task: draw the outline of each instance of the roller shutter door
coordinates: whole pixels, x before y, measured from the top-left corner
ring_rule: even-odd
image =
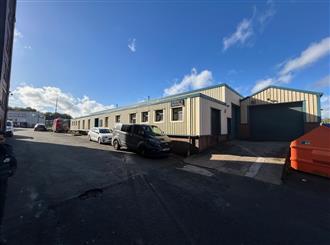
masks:
[[[292,103],[284,103],[261,105],[255,105],[249,107],[249,116],[250,132],[252,140],[279,141],[290,141],[300,136],[304,133],[304,119],[303,106],[302,102],[294,102]]]

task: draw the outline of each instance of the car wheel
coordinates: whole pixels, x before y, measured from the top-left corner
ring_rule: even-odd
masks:
[[[114,140],[113,142],[113,146],[115,150],[120,150],[120,146],[118,140]]]
[[[144,146],[140,146],[138,152],[140,155],[145,156],[146,154],[146,150]]]
[[[102,144],[100,136],[98,139],[98,143],[101,144]]]

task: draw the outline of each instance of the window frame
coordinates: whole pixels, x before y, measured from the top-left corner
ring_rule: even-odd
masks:
[[[164,122],[164,118],[165,110],[163,109],[156,109],[158,110],[154,110],[154,123],[163,123]],[[162,120],[158,121],[156,121],[157,115],[156,116],[157,111],[162,111]]]
[[[171,108],[171,122],[175,122],[173,123],[178,122],[183,122],[184,120],[184,111],[183,106],[179,106]],[[182,114],[182,116],[181,120],[173,120],[173,111],[174,109],[178,109],[179,108],[183,109],[181,110]]]
[[[149,111],[145,111],[141,112],[141,123],[149,123],[149,117],[150,119],[149,115]],[[147,120],[145,121],[143,121],[143,113],[147,113]]]
[[[130,113],[129,116],[129,123],[132,124],[137,124],[137,113]],[[132,121],[132,118],[133,114],[135,118],[134,119],[135,122]]]

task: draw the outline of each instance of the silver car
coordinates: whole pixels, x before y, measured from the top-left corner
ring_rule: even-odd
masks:
[[[88,139],[91,141],[95,141],[99,143],[99,144],[106,143],[111,143],[112,139],[112,130],[107,128],[93,127],[95,128],[91,128],[88,133]]]

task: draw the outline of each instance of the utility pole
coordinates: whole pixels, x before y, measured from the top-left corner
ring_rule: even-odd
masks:
[[[56,100],[55,111],[55,115],[57,112],[58,100],[58,96],[57,96]]]

